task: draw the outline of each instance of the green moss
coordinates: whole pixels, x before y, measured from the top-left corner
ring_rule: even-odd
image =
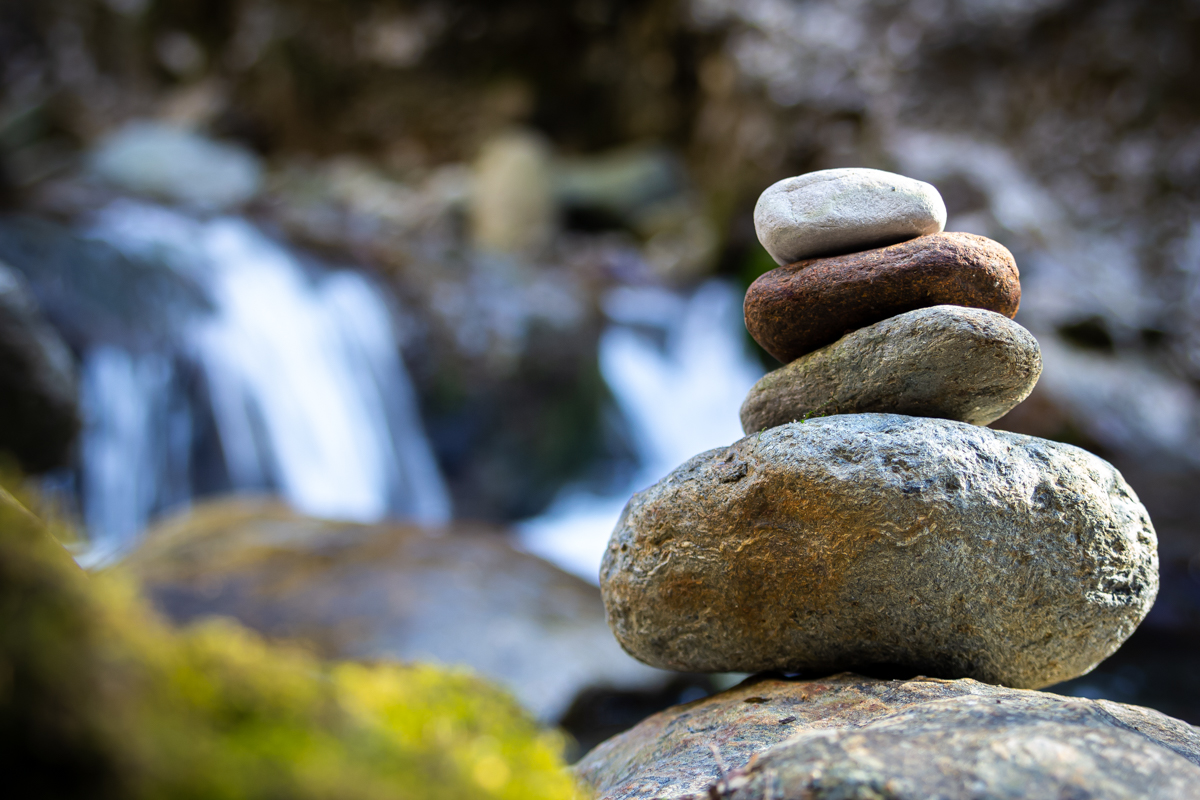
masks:
[[[148,608],[132,583],[115,570],[94,578],[84,574],[21,500],[6,492],[0,495],[0,725],[0,750],[7,784],[34,788],[29,797],[148,798],[324,798],[353,799],[570,798],[576,790],[561,758],[561,736],[541,729],[507,696],[465,672],[425,666],[329,664],[298,648],[269,643],[233,622],[217,619],[181,631],[169,627]]]

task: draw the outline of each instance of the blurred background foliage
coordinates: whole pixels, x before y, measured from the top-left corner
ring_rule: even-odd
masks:
[[[1013,251],[1022,274],[1021,322],[1040,339],[1045,369],[1033,396],[995,426],[1077,444],[1114,462],[1149,508],[1160,538],[1162,592],[1146,623],[1112,659],[1059,691],[1145,704],[1200,722],[1200,126],[1200,2],[1112,0],[576,0],[560,3],[417,0],[9,0],[0,10],[0,445],[22,463],[90,568],[123,559],[159,612],[179,624],[224,614],[273,639],[300,638],[323,659],[421,659],[468,665],[499,681],[544,723],[564,724],[584,748],[664,705],[708,693],[728,678],[666,675],[631,662],[605,630],[593,563],[624,499],[693,453],[737,438],[736,408],[749,382],[773,365],[740,329],[739,293],[772,263],[754,239],[751,215],[758,192],[778,178],[820,168],[868,165],[934,182],[949,206],[948,228],[991,236]],[[270,495],[283,501],[217,499],[231,493]],[[403,685],[426,673],[382,670]]]

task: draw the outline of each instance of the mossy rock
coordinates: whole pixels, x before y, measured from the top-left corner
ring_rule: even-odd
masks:
[[[6,781],[32,797],[146,798],[566,798],[575,796],[575,787],[561,760],[561,735],[541,729],[507,696],[468,673],[432,667],[323,662],[303,650],[267,642],[229,620],[211,620],[183,630],[172,629],[150,611],[130,581],[116,572],[90,579],[19,500],[6,492],[0,495],[0,750]]]

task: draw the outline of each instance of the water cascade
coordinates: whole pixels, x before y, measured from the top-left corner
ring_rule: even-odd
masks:
[[[434,525],[450,518],[450,500],[420,422],[413,389],[398,352],[391,314],[383,293],[358,271],[314,268],[242,218],[199,219],[155,205],[121,200],[100,211],[87,232],[134,257],[155,259],[190,277],[207,292],[215,311],[182,324],[182,357],[197,368],[215,427],[228,482],[233,491],[273,491],[303,514],[365,522],[396,516]],[[189,466],[195,416],[172,359],[104,346],[84,354],[82,399],[87,419],[83,440],[83,504],[95,559],[106,558],[132,543],[155,510],[186,502],[190,495]]]
[[[737,412],[749,389],[764,372],[746,347],[739,291],[722,281],[709,281],[687,298],[662,289],[624,287],[613,290],[606,296],[603,309],[612,323],[600,341],[601,372],[634,436],[639,466],[630,483],[602,496],[578,488],[564,492],[545,513],[520,525],[521,546],[595,583],[598,579],[599,566],[608,538],[629,495],[653,483],[695,454],[743,438]]]

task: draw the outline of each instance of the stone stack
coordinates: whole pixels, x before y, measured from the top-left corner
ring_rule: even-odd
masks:
[[[867,168],[823,171],[781,181],[763,192],[755,212],[757,236],[780,267],[761,276],[746,293],[746,327],[766,350],[786,364],[753,387],[740,413],[747,438],[696,456],[628,503],[611,538],[600,572],[609,625],[626,651],[652,666],[691,672],[774,672],[812,678],[850,670],[880,677],[852,679],[856,690],[883,677],[967,679],[1018,689],[1037,689],[1084,674],[1118,648],[1149,610],[1158,589],[1156,537],[1145,509],[1114,467],[1075,446],[984,428],[1027,397],[1042,370],[1037,341],[1013,320],[1020,300],[1019,272],[1011,254],[995,241],[965,233],[944,233],[945,208],[934,186]],[[694,775],[666,754],[648,761],[630,755],[632,744],[656,739],[653,719],[592,751],[579,774],[606,797],[676,797],[707,784],[706,796],[719,796],[719,781],[769,745],[742,747],[736,764],[714,757],[710,775]],[[797,779],[783,788],[766,779],[763,797],[808,797],[814,786]],[[738,738],[736,731],[707,734],[715,753]],[[702,701],[709,706],[763,701],[717,697]],[[787,692],[792,701],[820,690],[814,684]],[[925,797],[934,789],[917,781],[912,796]],[[1200,765],[1200,736],[1189,751]]]

